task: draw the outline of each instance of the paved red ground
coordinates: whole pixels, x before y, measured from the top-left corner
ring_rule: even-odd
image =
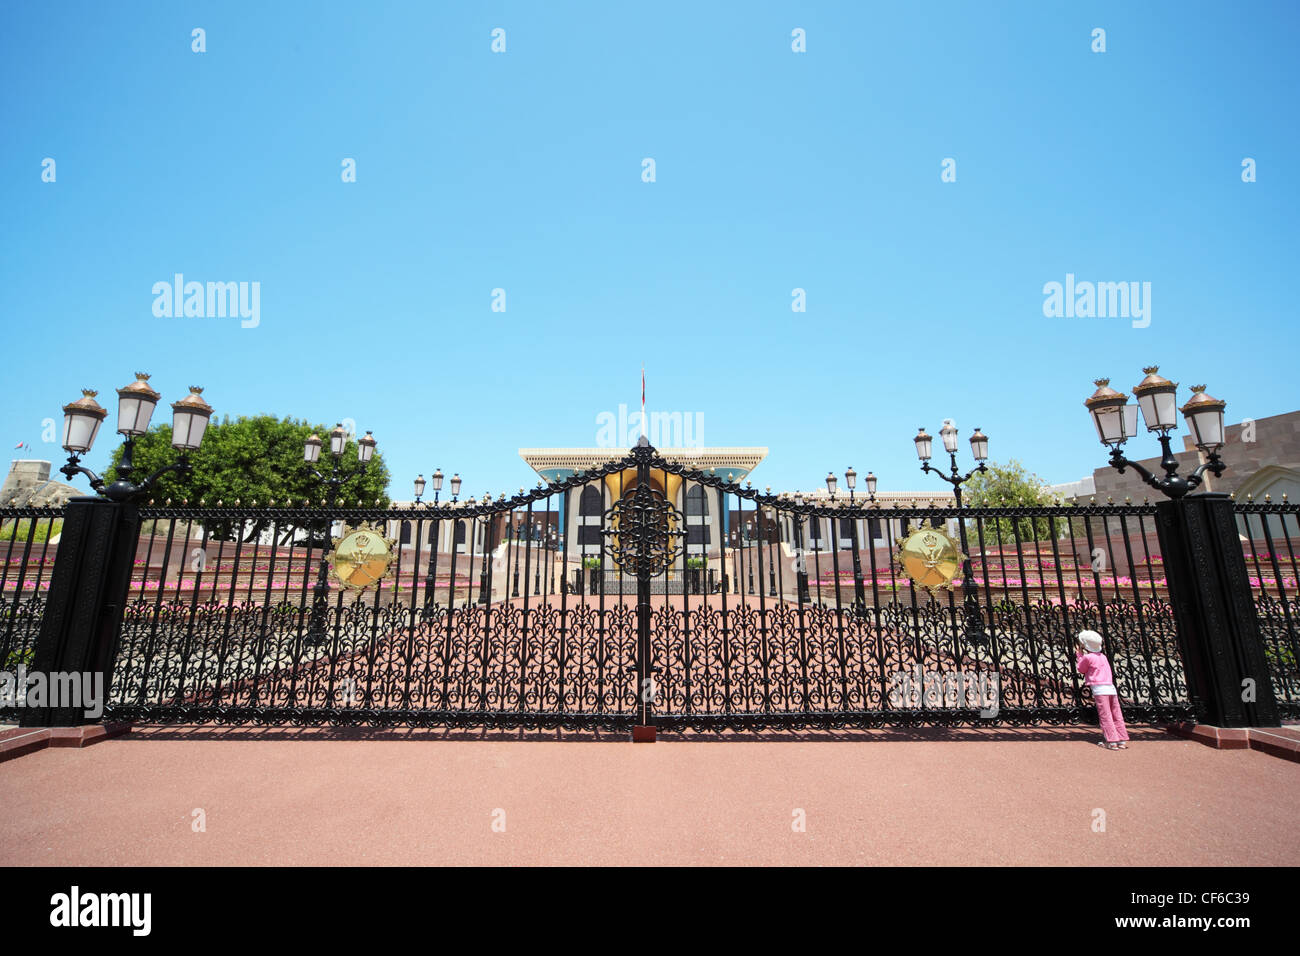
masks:
[[[1294,865],[1300,862],[1300,764],[1249,751],[1218,751],[1151,730],[1136,731],[1130,751],[1108,752],[1091,744],[1095,736],[1079,729],[973,730],[809,735],[775,740],[678,738],[643,746],[589,735],[201,728],[137,728],[131,735],[81,750],[49,749],[0,764],[0,864],[146,865],[225,864],[871,864]],[[191,829],[194,810],[205,811],[206,833]],[[806,832],[792,829],[797,809],[805,814]],[[505,832],[493,832],[496,811],[504,811]],[[1105,832],[1093,831],[1098,809],[1105,813]]]

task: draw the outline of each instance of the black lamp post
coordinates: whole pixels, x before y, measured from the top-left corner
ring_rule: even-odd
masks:
[[[765,505],[762,510],[768,519],[768,530],[769,558],[768,562],[769,578],[769,597],[778,597],[776,560],[779,556],[779,513],[773,505]],[[776,551],[774,552],[772,546],[772,537],[776,538]],[[762,527],[760,523],[760,549],[762,546]],[[766,490],[769,497],[771,493],[771,487],[767,486]]]
[[[1142,369],[1147,376],[1133,389],[1138,405],[1129,404],[1125,395],[1109,387],[1109,379],[1096,379],[1097,390],[1085,403],[1094,420],[1099,439],[1110,448],[1110,465],[1122,474],[1127,468],[1133,468],[1146,484],[1172,499],[1181,499],[1202,483],[1202,476],[1207,470],[1218,478],[1226,468],[1218,453],[1224,443],[1223,415],[1226,403],[1207,394],[1204,385],[1193,386],[1191,398],[1181,409],[1177,409],[1176,396],[1177,385],[1159,375],[1157,365]],[[1157,432],[1162,451],[1160,467],[1166,474],[1158,477],[1141,465],[1124,457],[1122,445],[1137,433],[1137,414],[1139,407],[1149,432]],[[1178,462],[1172,450],[1170,434],[1175,427],[1178,410],[1182,413],[1198,449],[1205,454],[1207,459],[1186,476],[1178,475]]]
[[[31,671],[46,674],[81,674],[97,683],[111,699],[114,655],[129,594],[140,529],[139,502],[155,489],[159,477],[173,471],[188,475],[191,467],[187,455],[199,448],[212,411],[195,386],[185,398],[173,403],[172,447],[181,453],[177,461],[136,482],[133,456],[135,439],[145,434],[160,396],[148,383],[148,374],[136,373],[136,381],[118,390],[118,433],[126,438],[114,481],[107,483],[79,461],[90,452],[107,413],[95,400],[96,391],[85,389],[81,398],[64,406],[63,446],[70,458],[60,470],[70,481],[80,474],[88,477],[95,495],[70,498],[63,511],[62,537],[46,599],[46,610],[32,649]],[[22,726],[75,726],[85,722],[89,714],[80,707],[35,705],[23,708],[19,721]]]
[[[358,466],[346,469],[342,468],[342,457],[348,440],[342,424],[338,423],[330,434],[330,453],[333,460],[332,470],[326,475],[313,467],[318,463],[323,443],[314,433],[304,442],[304,460],[310,473],[328,488],[326,504],[335,504],[341,486],[350,479],[364,473],[377,444],[370,431],[357,442]],[[313,589],[313,603],[306,642],[313,647],[325,643],[325,620],[328,602],[328,564],[323,552],[328,549],[329,529],[329,518],[323,518],[323,535],[322,554],[317,581]]]
[[[537,554],[534,558],[534,596],[540,596],[541,572],[541,559],[540,555],[544,552],[541,525],[536,519],[533,524],[532,545]]]
[[[114,481],[110,485],[94,472],[80,464],[80,458],[91,450],[107,411],[95,401],[96,391],[85,389],[81,399],[64,406],[63,448],[69,453],[69,460],[59,471],[71,480],[78,474],[86,475],[97,495],[116,503],[137,501],[149,493],[163,474],[175,471],[187,476],[192,469],[187,454],[199,448],[213,409],[201,397],[202,387],[191,387],[188,396],[172,404],[173,414],[172,445],[180,454],[178,460],[137,483],[130,481],[134,471],[133,456],[135,439],[148,431],[150,419],[161,396],[148,384],[149,374],[136,372],[136,381],[118,390],[118,433],[126,438]]]
[[[953,486],[956,505],[959,511],[962,507],[961,485],[978,473],[987,471],[986,462],[989,440],[977,427],[969,439],[973,456],[979,465],[965,475],[961,475],[956,460],[958,429],[948,420],[939,432],[945,449],[950,454],[950,473],[946,474],[941,470],[930,465],[932,439],[922,427],[914,440],[923,472],[933,472]],[[963,563],[963,603],[967,636],[974,644],[982,644],[985,638],[967,536],[965,521],[959,515],[958,522],[960,542],[965,559]]]
[[[523,518],[516,519],[516,513],[512,510],[509,516],[510,523],[508,529],[510,538],[514,543],[514,563],[512,577],[511,597],[520,597],[519,587],[520,567],[521,557],[519,551],[519,542],[524,536],[521,532]],[[518,490],[522,497],[524,491],[522,487]]]
[[[748,557],[748,593],[751,595],[755,594],[754,572],[755,554],[753,547],[754,537],[754,523],[752,518],[744,524],[743,533],[743,551]]]
[[[550,554],[548,557],[548,562],[550,566],[550,577],[548,594],[555,594],[555,566],[557,562],[557,552],[558,534],[556,529],[552,527],[549,532],[550,546]]]
[[[1110,388],[1108,379],[1097,379],[1097,391],[1085,401],[1102,442],[1111,449],[1109,463],[1121,473],[1131,466],[1146,484],[1166,496],[1155,506],[1155,522],[1188,693],[1199,723],[1228,727],[1279,727],[1282,718],[1270,673],[1267,649],[1251,598],[1251,584],[1237,532],[1238,519],[1230,495],[1208,491],[1193,495],[1207,471],[1218,477],[1227,468],[1219,453],[1227,439],[1222,418],[1227,404],[1207,394],[1203,385],[1192,386],[1192,396],[1179,410],[1176,403],[1177,385],[1160,376],[1156,365],[1144,368],[1145,378],[1132,389],[1138,404],[1130,405],[1125,395]],[[1136,434],[1139,409],[1149,432],[1157,432],[1162,451],[1159,476],[1123,456],[1122,445]],[[1170,435],[1180,411],[1204,460],[1186,475],[1179,475]],[[1247,683],[1253,687],[1253,694],[1242,693]]]
[[[430,534],[430,556],[425,579],[424,614],[425,620],[431,616],[434,605],[434,598],[436,582],[436,566],[440,523],[436,510]],[[431,477],[431,483],[435,494],[434,507],[437,508],[439,495],[445,478],[439,468],[435,470]],[[417,504],[424,491],[424,482],[422,476],[416,480],[416,498]]]
[[[443,484],[443,475],[438,468],[431,477],[431,483],[435,495],[434,504],[436,507],[438,503],[439,494]],[[418,505],[426,489],[426,483],[422,475],[418,475],[414,483],[415,497],[415,501]]]
[[[851,543],[855,589],[855,611],[860,617],[865,611],[865,591],[862,574],[858,533],[858,522],[856,518],[851,522]],[[845,474],[845,479],[850,495],[850,508],[855,507],[855,493],[857,473],[850,465]],[[869,500],[873,502],[876,484],[876,477],[870,471],[866,478]]]
[[[803,535],[802,531],[803,517],[801,513],[795,513],[795,542],[796,564],[797,598],[800,603],[810,603],[810,597],[806,567],[806,558],[803,547]],[[796,491],[793,499],[796,507],[802,510],[803,500],[801,492]]]
[[[484,515],[484,523],[483,544],[480,557],[480,588],[478,602],[486,606],[491,604],[491,598],[489,580],[489,558],[495,546],[494,541],[495,516],[487,511]],[[492,497],[490,493],[485,493],[481,502],[485,508],[492,505]],[[508,514],[502,517],[508,527],[509,518]],[[500,495],[504,500],[504,492]]]

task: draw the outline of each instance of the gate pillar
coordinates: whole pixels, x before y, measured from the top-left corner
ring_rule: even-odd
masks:
[[[46,607],[33,655],[32,672],[45,675],[48,691],[54,691],[54,674],[76,675],[82,682],[80,687],[100,689],[106,705],[116,647],[127,598],[140,525],[138,506],[129,502],[115,502],[99,497],[72,498],[67,504]],[[72,706],[23,708],[20,719],[21,726],[77,726],[89,722],[83,708]]]
[[[1221,727],[1280,726],[1280,718],[1257,621],[1252,592],[1230,497],[1226,494],[1205,493],[1156,504],[1158,532],[1190,697],[1200,721]]]

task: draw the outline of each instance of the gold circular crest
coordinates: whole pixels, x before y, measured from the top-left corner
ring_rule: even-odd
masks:
[[[961,551],[957,542],[943,530],[927,526],[919,528],[897,543],[896,559],[900,568],[913,582],[917,587],[925,588],[933,595],[941,589],[953,590],[952,582],[959,572],[966,557]]]
[[[344,527],[343,533],[335,542],[335,549],[328,559],[335,577],[346,589],[362,590],[376,583],[386,576],[395,558],[395,541],[384,536],[381,529],[372,528],[367,522],[354,529]]]

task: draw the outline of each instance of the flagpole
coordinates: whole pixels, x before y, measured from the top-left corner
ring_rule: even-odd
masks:
[[[645,407],[645,370],[643,364],[642,371],[642,385],[641,408],[641,437],[647,438],[647,427]]]

